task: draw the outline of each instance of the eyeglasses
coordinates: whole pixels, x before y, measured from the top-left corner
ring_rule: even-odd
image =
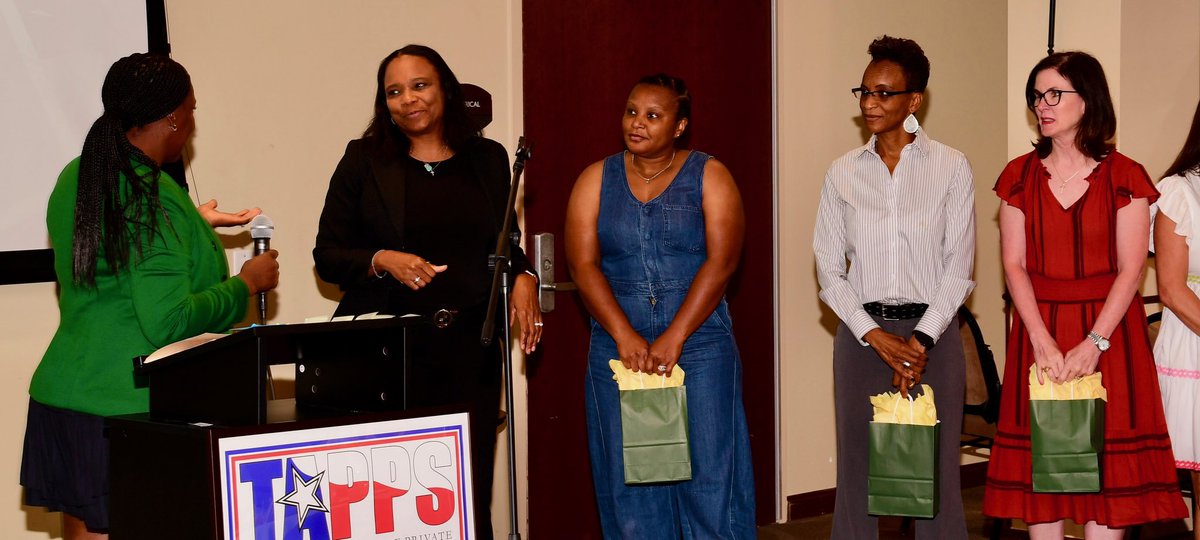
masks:
[[[885,101],[894,96],[918,92],[915,90],[900,90],[896,91],[886,90],[878,90],[874,91],[868,90],[862,87],[855,87],[850,90],[855,97],[860,100],[864,100],[872,96],[877,96],[880,100]]]
[[[1040,101],[1051,107],[1055,106],[1059,104],[1064,93],[1069,93],[1078,94],[1079,92],[1071,90],[1050,89],[1040,93],[1034,90],[1026,97],[1030,108],[1036,107]]]

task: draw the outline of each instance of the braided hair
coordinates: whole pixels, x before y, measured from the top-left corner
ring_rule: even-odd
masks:
[[[110,67],[102,86],[103,114],[94,122],[85,139],[80,160],[72,254],[74,283],[94,287],[97,262],[100,252],[114,273],[129,266],[131,245],[140,256],[143,233],[151,233],[157,227],[157,214],[153,209],[160,208],[157,180],[161,166],[128,140],[126,132],[135,127],[144,126],[167,116],[182,104],[191,91],[190,76],[180,64],[163,55],[136,53],[118,60]],[[143,181],[134,170],[133,162],[150,167],[149,181]],[[122,173],[128,181],[121,183]]]

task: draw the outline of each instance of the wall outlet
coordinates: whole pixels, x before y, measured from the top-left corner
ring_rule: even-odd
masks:
[[[242,247],[231,250],[232,260],[230,265],[231,271],[231,277],[240,274],[242,265],[254,256],[252,247]]]

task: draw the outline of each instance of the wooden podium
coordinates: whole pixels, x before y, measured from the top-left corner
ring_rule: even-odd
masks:
[[[469,437],[464,413],[460,427],[448,421],[412,433],[435,433],[461,443],[456,455],[431,461],[450,482],[419,495],[414,483],[403,484],[423,467],[401,445],[421,437],[398,435],[397,420],[415,420],[451,409],[408,411],[404,402],[409,328],[429,321],[419,317],[252,327],[151,362],[135,360],[135,374],[150,386],[150,413],[107,418],[110,453],[110,532],[112,539],[274,539],[309,538],[377,538],[361,532],[369,528],[395,533],[380,537],[401,538],[407,516],[420,527],[431,522],[448,531],[456,527],[465,534],[453,536],[474,538],[470,498]],[[239,507],[229,500],[249,488],[230,485],[231,457],[220,452],[224,441],[258,435],[282,437],[293,442],[278,448],[315,447],[328,440],[296,444],[297,435],[331,428],[338,441],[361,441],[356,428],[369,432],[376,426],[389,426],[393,453],[380,472],[354,462],[350,471],[326,471],[292,455],[279,463],[297,476],[285,472],[254,485],[254,506],[247,506],[248,494]],[[274,364],[295,364],[295,399],[269,400],[267,386],[268,369]],[[342,480],[325,479],[326,491],[315,488],[317,499],[293,510],[286,495],[278,500],[269,491],[310,485],[327,472]],[[242,509],[256,520],[253,535],[239,534],[227,516]],[[373,528],[362,525],[364,512],[351,507],[369,505],[368,496],[374,499]],[[413,488],[412,501],[405,501],[406,486]],[[362,450],[375,456],[378,447]]]

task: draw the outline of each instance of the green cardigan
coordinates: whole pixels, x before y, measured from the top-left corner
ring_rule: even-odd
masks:
[[[200,215],[188,196],[166,173],[160,174],[158,185],[163,214],[158,215],[158,230],[139,255],[132,249],[130,266],[115,274],[100,254],[97,264],[94,289],[77,286],[72,280],[72,248],[79,167],[78,157],[64,168],[48,201],[47,222],[59,289],[60,324],[31,381],[30,396],[42,404],[98,415],[109,415],[147,412],[148,389],[134,387],[132,359],[173,342],[205,332],[222,332],[242,319],[248,305],[249,287],[239,278],[230,278],[223,248],[215,232]],[[148,175],[149,169],[143,165],[136,169],[139,175]]]

